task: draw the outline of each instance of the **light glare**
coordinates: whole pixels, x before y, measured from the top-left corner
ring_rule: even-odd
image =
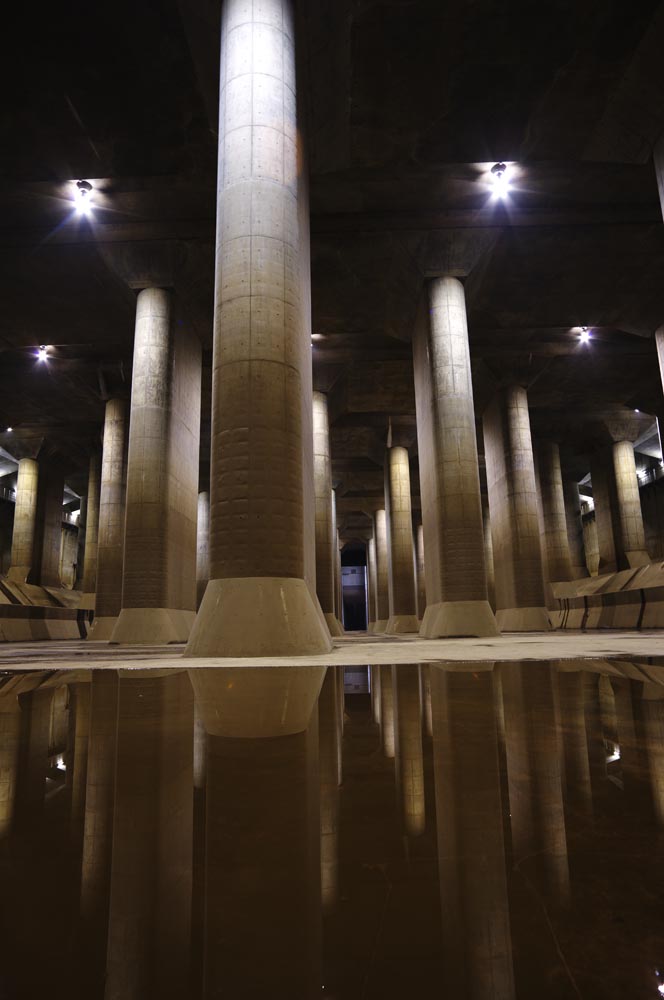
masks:
[[[48,350],[46,345],[40,346],[37,354],[37,358],[39,362],[46,362],[48,358]]]
[[[495,199],[504,199],[508,194],[510,190],[510,179],[507,165],[501,162],[494,165],[491,170],[493,185],[493,193],[492,197]]]
[[[580,342],[585,344],[589,342],[591,338],[589,328],[585,327],[581,327]]]
[[[74,204],[77,214],[89,217],[92,213],[92,186],[88,181],[78,180],[74,193]]]

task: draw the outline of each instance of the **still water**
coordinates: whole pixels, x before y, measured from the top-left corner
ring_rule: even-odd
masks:
[[[313,667],[182,670],[0,673],[0,1000],[36,1000],[41,997],[110,1000],[245,998],[400,1000],[404,997],[643,1000],[664,995],[664,667],[649,661],[569,660],[384,666],[368,668]]]

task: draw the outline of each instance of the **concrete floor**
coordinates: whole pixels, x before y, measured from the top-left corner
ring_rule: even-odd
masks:
[[[111,646],[102,642],[78,641],[7,643],[0,645],[0,671],[24,670],[155,669],[192,667],[200,668],[329,665],[357,665],[453,661],[466,662],[595,658],[664,658],[664,631],[619,631],[509,634],[489,639],[424,640],[416,636],[377,637],[358,632],[336,640],[331,654],[296,658],[201,658],[182,660],[182,645],[156,646]]]

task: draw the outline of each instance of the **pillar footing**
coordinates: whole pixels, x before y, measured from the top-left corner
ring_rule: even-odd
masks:
[[[17,583],[27,583],[28,577],[31,567],[29,566],[11,566],[8,570],[6,575],[8,580]]]
[[[331,637],[339,637],[344,635],[345,631],[341,623],[333,613],[324,613],[325,620],[328,626]]]
[[[409,633],[418,633],[420,629],[420,621],[416,615],[391,615],[387,622],[385,633],[391,635]]]
[[[332,645],[325,617],[305,581],[299,578],[245,577],[213,580],[209,582],[184,655],[190,657],[248,657],[313,655],[331,651]]]
[[[427,606],[420,629],[420,634],[423,638],[432,639],[447,637],[478,637],[498,635],[499,631],[493,611],[487,601],[478,600],[476,601],[444,601]]]
[[[500,632],[523,632],[550,631],[553,627],[548,610],[544,607],[524,607],[520,608],[501,609],[496,612],[496,621]]]
[[[387,618],[383,620],[378,620],[372,623],[369,630],[373,634],[381,634],[385,633],[387,626],[388,622]]]
[[[141,644],[154,645],[187,642],[196,616],[194,610],[187,610],[163,608],[122,608],[111,637],[109,641],[114,644]]]
[[[88,640],[99,641],[109,641],[113,632],[115,626],[118,620],[116,616],[103,617],[95,616],[87,637]]]

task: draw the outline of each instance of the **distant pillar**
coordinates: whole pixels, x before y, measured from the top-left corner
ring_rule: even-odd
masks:
[[[11,564],[8,574],[8,579],[26,583],[34,566],[39,470],[38,462],[29,458],[24,458],[19,461],[11,556]]]
[[[112,643],[153,644],[186,641],[195,617],[196,599],[196,533],[201,381],[201,346],[196,335],[179,326],[172,315],[172,293],[162,288],[144,288],[137,297],[127,469],[126,509],[121,611],[111,637]]]
[[[475,419],[464,289],[458,278],[447,276],[431,280],[428,285],[429,323],[418,324],[413,345],[419,455],[429,463],[427,474],[422,476],[422,512],[427,551],[427,607],[420,633],[427,638],[450,636],[485,636],[498,634],[495,617],[488,602]]]
[[[632,568],[648,564],[650,560],[646,549],[645,536],[633,445],[630,441],[620,441],[613,444],[613,464],[618,508],[616,521],[617,535],[616,544],[617,556],[620,569]]]
[[[106,404],[103,440],[97,557],[97,578],[94,620],[88,635],[89,640],[109,640],[121,608],[124,531],[125,481],[125,402],[121,399],[109,399]]]
[[[48,463],[42,469],[40,475],[38,511],[38,539],[41,535],[37,561],[39,566],[34,582],[46,587],[60,588],[62,584],[60,573],[62,538],[62,522],[64,487],[64,472],[54,463]]]
[[[377,596],[377,576],[376,553],[376,545],[375,538],[372,536],[367,543],[368,602],[367,611],[367,629],[369,633],[374,631],[376,620]]]
[[[546,550],[548,577],[550,583],[569,581],[572,577],[572,568],[569,545],[559,447],[556,442],[540,442],[538,449],[538,459],[544,527],[543,544]]]
[[[83,571],[82,590],[84,594],[92,595],[96,592],[100,498],[100,480],[101,458],[99,451],[94,451],[90,457],[87,493],[85,529],[85,541],[83,561]],[[90,597],[90,603],[94,602],[94,597]]]
[[[400,446],[393,446],[387,450],[385,469],[385,493],[389,547],[388,551],[390,616],[385,630],[387,634],[394,634],[419,631],[419,621],[417,617],[415,602],[416,594],[413,555],[409,457],[407,449]]]
[[[209,492],[200,492],[198,496],[197,513],[197,543],[196,566],[197,606],[200,607],[209,578]]]
[[[614,520],[616,512],[615,481],[612,464],[606,449],[593,453],[590,462],[593,499],[599,558],[598,569],[599,575],[617,571],[617,556],[615,543]]]
[[[572,573],[572,579],[579,579],[589,576],[589,571],[586,564],[583,537],[583,525],[581,515],[581,506],[578,483],[574,480],[564,479],[563,486],[566,521]]]
[[[497,622],[501,631],[537,631],[551,628],[545,597],[537,509],[537,494],[526,389],[519,386],[512,386],[497,393],[485,413],[483,422],[487,477],[495,569]]]
[[[335,613],[335,590],[337,547],[335,528],[335,516],[332,508],[335,498],[332,488],[330,444],[327,395],[316,390],[313,395],[314,482],[315,498],[316,576],[316,592],[331,635],[336,636],[343,634],[343,629]]]
[[[389,580],[387,522],[386,511],[378,508],[373,515],[374,533],[376,560],[375,619],[373,633],[385,633],[389,617]]]

